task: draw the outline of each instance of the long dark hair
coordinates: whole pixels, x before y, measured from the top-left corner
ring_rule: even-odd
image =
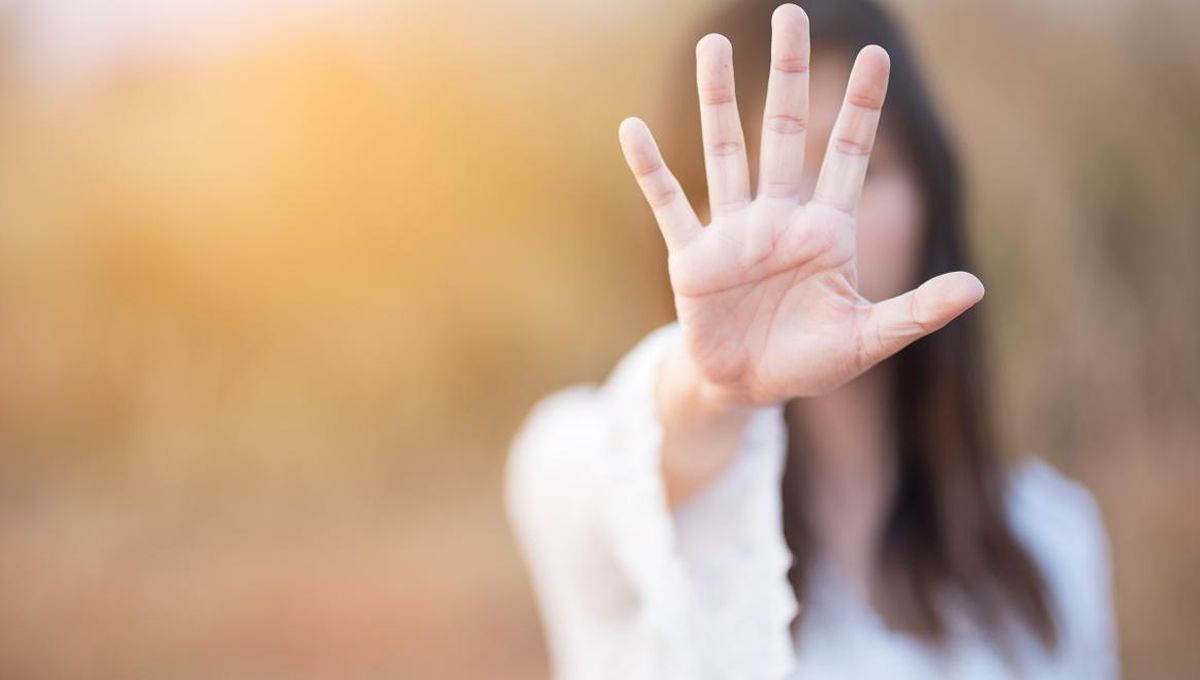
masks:
[[[894,376],[892,410],[899,454],[897,491],[885,522],[876,562],[881,586],[872,595],[873,603],[891,627],[939,642],[948,638],[948,622],[940,605],[947,594],[964,603],[972,620],[999,641],[1007,638],[1005,622],[1011,614],[1050,649],[1057,641],[1044,578],[1007,523],[1003,509],[1004,475],[995,447],[977,311],[970,311],[941,330],[918,341],[889,360]],[[810,19],[814,51],[854,52],[866,44],[881,44],[891,56],[891,74],[883,125],[901,132],[897,137],[922,186],[926,220],[919,265],[920,281],[950,270],[972,270],[966,247],[960,172],[956,158],[908,47],[891,19],[872,0],[800,0]],[[731,39],[736,52],[738,83],[741,92],[764,92],[769,64],[770,18],[779,0],[745,0],[733,3],[708,19],[696,34],[718,31]],[[679,92],[670,103],[670,129],[664,137],[665,151],[688,196],[704,196],[703,168],[695,94]],[[802,602],[814,544],[795,489],[801,488],[801,451],[789,450],[783,483],[783,528],[795,561],[788,577]],[[690,58],[674,74],[676,82],[693,83]]]

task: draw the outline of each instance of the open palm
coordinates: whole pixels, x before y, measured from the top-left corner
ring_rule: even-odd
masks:
[[[712,223],[703,227],[661,155],[645,123],[634,117],[621,122],[620,137],[625,156],[655,214],[669,251],[669,271],[686,351],[705,384],[741,404],[761,405],[827,392],[847,382],[920,337],[936,330],[980,300],[984,289],[976,277],[964,272],[945,273],[902,295],[875,304],[858,292],[855,216],[887,87],[890,64],[887,53],[879,46],[867,46],[857,55],[810,202],[801,203],[802,173],[808,111],[809,49],[808,18],[798,6],[785,4],[774,12],[771,63],[764,113],[757,193],[752,196],[743,134],[735,100],[731,43],[721,35],[707,35],[697,44],[697,78]]]

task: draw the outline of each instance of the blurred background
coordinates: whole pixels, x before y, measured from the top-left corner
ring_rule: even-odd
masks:
[[[717,2],[225,0],[0,0],[0,677],[21,678],[547,678],[544,645],[529,586],[502,513],[500,477],[508,442],[535,398],[574,382],[598,380],[648,330],[672,318],[661,243],[616,145],[616,123],[630,113],[663,127],[661,94],[671,65],[691,49],[695,19]],[[1157,679],[1200,677],[1200,416],[1200,5],[1180,0],[919,0],[890,3],[908,29],[964,153],[970,178],[973,237],[980,257],[1007,451],[1044,456],[1094,489],[1107,521],[1115,557],[1116,599],[1125,677]]]

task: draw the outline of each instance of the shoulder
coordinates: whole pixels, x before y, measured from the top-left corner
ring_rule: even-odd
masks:
[[[1115,664],[1115,624],[1112,604],[1111,561],[1108,537],[1100,508],[1090,491],[1081,483],[1067,477],[1042,459],[1030,459],[1012,470],[1007,491],[1006,510],[1013,529],[1043,574],[1060,634],[1061,650],[1065,656],[1086,665],[1096,673],[1091,677],[1112,677],[1110,665]]]
[[[1065,476],[1043,459],[1033,458],[1020,463],[1010,474],[1006,500],[1006,511],[1017,532],[1035,552],[1046,552],[1045,557],[1067,558],[1093,552],[1101,546],[1096,543],[1106,539],[1101,511],[1090,491],[1081,483]]]

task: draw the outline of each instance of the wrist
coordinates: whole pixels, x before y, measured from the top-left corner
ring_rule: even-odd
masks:
[[[661,451],[661,464],[668,503],[674,506],[706,486],[720,473],[739,450],[754,407],[737,398],[731,391],[707,382],[693,364],[684,346],[676,346],[663,358],[658,373],[657,409],[663,432]]]
[[[665,403],[669,410],[686,412],[689,420],[695,420],[697,425],[737,424],[747,419],[755,406],[737,392],[706,380],[692,360],[685,347],[678,345],[670,350],[662,362],[659,378],[660,392],[660,404]]]

